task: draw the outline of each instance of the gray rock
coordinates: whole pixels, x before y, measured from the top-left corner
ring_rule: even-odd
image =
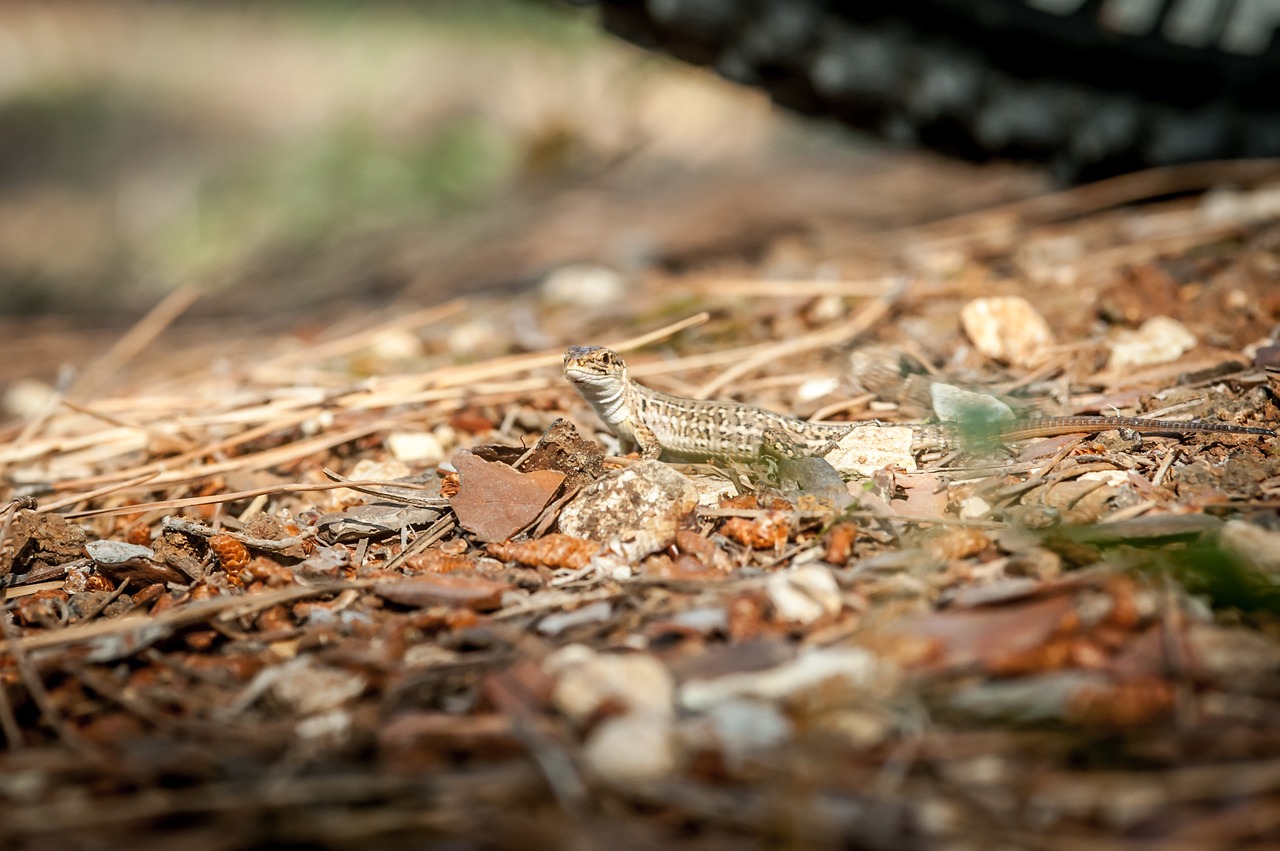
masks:
[[[629,559],[638,559],[671,545],[681,521],[697,507],[699,495],[693,481],[659,461],[641,461],[625,469],[609,475],[584,488],[560,513],[559,528],[564,533],[602,543]]]

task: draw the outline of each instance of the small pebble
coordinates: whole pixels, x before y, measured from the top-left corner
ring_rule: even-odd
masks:
[[[1171,318],[1160,316],[1147,320],[1138,330],[1119,333],[1112,344],[1108,367],[1112,372],[1134,367],[1172,362],[1197,345],[1196,337],[1181,323]]]
[[[574,644],[565,647],[548,657],[544,663],[544,670],[556,680],[551,697],[552,705],[575,723],[584,724],[607,702],[620,705],[627,711],[650,715],[672,714],[673,708],[674,683],[667,668],[654,657],[639,653],[620,653],[600,654],[584,645]]]
[[[830,569],[815,563],[770,575],[766,583],[766,589],[778,620],[787,623],[810,624],[825,615],[837,615],[842,607],[842,598],[836,581]]]
[[[605,307],[618,301],[627,294],[628,284],[625,278],[613,269],[595,264],[574,264],[557,268],[544,278],[538,291],[544,303],[585,308]]]
[[[971,301],[962,308],[960,316],[962,327],[979,352],[992,359],[1017,366],[1028,367],[1035,365],[1044,349],[1053,344],[1053,335],[1047,322],[1026,299],[1014,296],[977,298]]]
[[[608,782],[627,785],[660,780],[671,775],[676,770],[678,762],[673,733],[673,720],[669,714],[635,713],[607,719],[594,730],[585,745],[584,756],[586,764],[595,775]]]

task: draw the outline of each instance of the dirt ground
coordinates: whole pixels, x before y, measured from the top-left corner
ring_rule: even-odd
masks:
[[[1275,436],[1098,429],[1005,443],[910,441],[856,468],[794,476],[776,459],[710,464],[644,461],[614,438],[560,373],[565,347],[607,344],[640,384],[683,396],[726,399],[889,436],[922,433],[893,427],[960,418],[976,394],[1016,416],[1145,416],[1270,429],[1277,421],[1280,164],[1206,164],[1054,190],[1040,174],[874,148],[772,115],[753,96],[609,46],[570,49],[573,60],[629,83],[699,128],[644,119],[645,109],[570,113],[558,100],[609,96],[573,88],[533,119],[508,102],[495,118],[542,127],[519,175],[425,212],[334,191],[360,214],[308,221],[262,215],[249,231],[225,214],[199,242],[109,239],[57,268],[28,244],[1,269],[11,282],[46,272],[0,322],[0,836],[7,848],[1273,848],[1280,841],[1280,485]],[[162,53],[193,16],[211,33],[206,62],[235,45],[245,81],[280,74],[222,105],[286,136],[298,114],[320,124],[342,92],[273,124],[265,119],[298,94],[284,80],[337,65],[364,98],[410,91],[350,71],[364,53],[331,23],[273,18],[278,34],[243,40],[261,21],[202,9],[157,13],[155,5],[89,6],[103,40],[33,5],[9,22],[72,50],[96,74],[138,54],[138,10],[155,14],[143,44]],[[383,10],[371,25],[387,66],[414,78],[423,45],[457,41]],[[90,221],[100,195],[73,195],[51,171],[0,202],[0,231],[59,196]],[[154,179],[154,156],[130,159],[113,186]]]

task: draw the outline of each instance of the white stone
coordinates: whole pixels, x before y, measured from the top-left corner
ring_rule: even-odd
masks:
[[[352,702],[364,692],[368,682],[363,675],[344,669],[318,663],[308,656],[299,658],[267,669],[255,679],[264,678],[273,698],[299,715],[308,715],[332,711]]]
[[[1026,299],[1016,296],[978,298],[969,302],[961,309],[960,318],[963,329],[978,351],[992,359],[1018,366],[1028,367],[1035,365],[1044,349],[1053,344],[1053,335],[1047,322]]]
[[[1147,320],[1138,330],[1119,333],[1111,345],[1111,353],[1108,363],[1108,369],[1114,372],[1133,367],[1172,362],[1197,345],[1197,339],[1183,324],[1169,317],[1159,316]]]
[[[421,431],[400,431],[387,434],[386,445],[393,458],[404,463],[411,463],[429,466],[440,462],[445,456],[445,449],[434,433]]]
[[[652,782],[670,776],[677,768],[678,760],[673,733],[673,719],[669,714],[631,713],[607,719],[594,730],[586,743],[583,753],[586,765],[594,774],[608,783],[629,784]]]
[[[839,387],[840,383],[838,379],[832,377],[808,379],[796,389],[795,398],[799,401],[806,402],[814,400],[835,392]]]
[[[711,476],[698,474],[689,477],[699,494],[699,505],[717,507],[723,499],[737,496],[739,491],[734,482],[722,476]]]
[[[723,760],[731,768],[739,768],[751,757],[789,742],[794,733],[793,723],[774,704],[748,699],[732,699],[716,705],[687,728],[685,739],[691,747],[706,747],[705,738],[709,735],[718,743]]]
[[[6,413],[15,419],[30,419],[38,415],[53,403],[58,395],[56,390],[47,383],[34,379],[18,379],[11,383],[4,393],[3,406]]]
[[[607,306],[618,301],[627,294],[628,284],[623,276],[613,269],[595,264],[572,264],[555,269],[545,277],[540,286],[540,296],[545,303],[590,308]]]
[[[413,471],[404,461],[393,458],[376,459],[362,458],[346,473],[346,478],[352,482],[383,481],[391,481],[412,475]],[[371,497],[367,494],[347,488],[338,488],[326,493],[322,492],[316,495],[315,500],[316,505],[324,510],[335,511],[351,505],[367,502]]]
[[[707,680],[691,680],[682,685],[679,692],[679,704],[688,711],[703,712],[727,700],[745,698],[765,700],[782,700],[796,694],[813,690],[832,680],[838,680],[851,691],[881,694],[893,688],[898,678],[895,668],[864,648],[811,648],[790,661],[766,670],[730,674]]]
[[[575,723],[584,724],[606,703],[619,704],[628,711],[655,715],[673,713],[675,685],[667,668],[654,657],[639,653],[600,654],[583,645],[575,644],[564,647],[544,660],[544,670],[556,680],[551,697],[552,705]]]
[[[822,565],[812,564],[771,574],[766,583],[766,589],[779,621],[790,623],[809,624],[823,616],[838,614],[842,606],[842,597],[832,571]]]
[[[970,520],[979,519],[986,516],[990,513],[992,507],[988,502],[980,497],[974,496],[966,499],[962,501],[959,511],[959,518],[966,520]]]
[[[1118,487],[1127,484],[1130,478],[1130,473],[1122,469],[1115,470],[1094,471],[1080,475],[1078,479],[1082,481],[1099,482]]]
[[[371,341],[370,346],[371,353],[376,357],[385,361],[408,361],[422,356],[423,352],[422,342],[416,334],[404,329],[384,329],[376,334]]]
[[[1219,541],[1224,548],[1239,556],[1257,569],[1271,575],[1272,581],[1280,576],[1280,532],[1265,529],[1256,524],[1237,520],[1230,520],[1224,524],[1219,534]]]
[[[914,429],[904,426],[859,426],[852,429],[838,441],[836,448],[824,457],[840,473],[858,475],[868,477],[888,466],[898,467],[908,472],[915,472],[917,468],[912,450],[914,439]]]

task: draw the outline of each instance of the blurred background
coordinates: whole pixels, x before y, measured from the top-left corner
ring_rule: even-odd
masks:
[[[528,286],[564,265],[588,260],[621,270],[682,269],[732,256],[770,265],[783,234],[810,234],[825,221],[825,255],[885,228],[923,221],[1040,191],[1047,181],[1035,171],[965,165],[918,153],[894,153],[833,124],[776,112],[764,95],[723,81],[711,73],[639,50],[606,34],[590,10],[529,0],[254,2],[229,3],[13,0],[0,9],[0,382],[28,377],[51,380],[62,363],[83,363],[176,287],[192,287],[205,294],[185,322],[203,318],[206,338],[252,327],[293,329],[307,316],[369,310],[401,300],[421,306],[462,293],[500,293]]]
[[[608,170],[728,168],[763,155],[778,143],[779,126],[764,99],[691,69],[640,55],[597,30],[589,15],[564,7],[513,0],[402,3],[326,2],[290,3],[7,2],[0,18],[0,308],[7,313],[133,311],[180,282],[225,289],[244,277],[267,278],[294,303],[320,300],[340,290],[368,294],[394,289],[394,283],[348,270],[319,275],[316,253],[368,262],[369,240],[389,249],[394,231],[413,231],[417,241],[465,240],[462,224],[495,213],[511,195],[564,190]]]

